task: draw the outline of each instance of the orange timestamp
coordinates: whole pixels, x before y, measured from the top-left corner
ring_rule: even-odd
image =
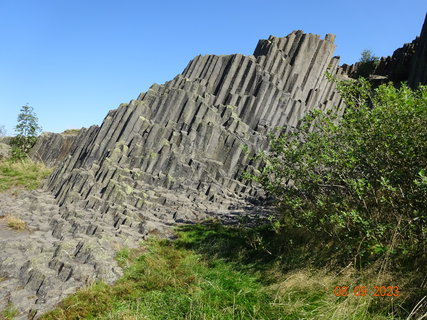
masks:
[[[352,293],[355,296],[365,296],[370,295],[380,297],[395,297],[399,296],[400,292],[398,286],[374,286],[371,291],[365,286],[355,286],[351,291],[351,287],[343,286],[336,286],[334,289],[334,295],[338,297],[343,296],[347,296]]]

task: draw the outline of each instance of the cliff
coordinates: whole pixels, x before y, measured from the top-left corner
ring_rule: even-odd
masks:
[[[73,143],[77,142],[77,133],[60,133],[60,134],[48,132],[43,132],[38,138],[36,143],[30,151],[29,154],[30,157],[35,160],[44,162],[47,166],[52,167],[56,166],[62,163],[72,152]],[[86,129],[82,128],[81,131],[86,133]]]
[[[372,74],[371,78],[379,80],[382,82],[392,81],[396,84],[400,84],[402,82],[407,82],[410,87],[415,88],[421,84],[427,85],[427,14],[419,37],[417,37],[410,43],[405,43],[402,47],[395,50],[391,56],[381,58],[376,67],[372,70]],[[344,71],[351,77],[357,77],[359,68],[362,64],[359,62],[352,65],[343,65]]]
[[[51,176],[46,186],[55,196],[60,205],[69,204],[85,209],[92,209],[102,214],[108,214],[118,229],[122,224],[133,225],[145,225],[144,230],[149,231],[182,221],[196,221],[205,217],[207,213],[238,205],[247,206],[246,200],[257,195],[258,190],[240,178],[249,163],[250,155],[266,146],[266,132],[277,126],[294,126],[309,108],[320,107],[324,109],[342,104],[333,84],[324,77],[327,69],[335,75],[342,75],[342,70],[333,54],[335,48],[333,35],[328,35],[323,39],[316,35],[296,31],[283,38],[271,37],[258,43],[252,56],[245,56],[238,54],[223,56],[208,55],[198,56],[190,62],[183,72],[170,81],[162,85],[153,85],[148,91],[129,103],[120,105],[118,109],[110,111],[99,128],[95,127],[79,134],[77,138],[78,142],[70,155]]]

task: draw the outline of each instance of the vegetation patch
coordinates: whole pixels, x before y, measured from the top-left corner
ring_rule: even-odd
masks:
[[[257,280],[255,275],[234,270],[231,266],[220,260],[208,262],[203,256],[186,249],[176,247],[171,241],[152,240],[143,245],[146,253],[136,256],[129,250],[122,251],[118,256],[118,261],[123,265],[128,265],[124,277],[118,281],[115,285],[110,287],[102,283],[97,283],[90,288],[79,292],[63,301],[58,308],[42,317],[42,319],[62,319],[85,318],[110,319],[121,319],[125,316],[146,319],[201,319],[205,318],[218,319],[240,319],[249,318],[262,319],[271,318],[278,319],[280,315],[280,306],[271,305],[270,297]]]
[[[326,248],[335,249],[338,260],[345,265],[351,262],[362,268],[382,259],[385,269],[413,271],[421,270],[427,263],[427,201],[427,86],[421,86],[415,91],[404,85],[397,89],[391,83],[372,89],[368,81],[362,78],[356,81],[337,82],[337,86],[347,105],[343,118],[338,118],[335,112],[311,111],[294,132],[288,132],[280,129],[270,135],[270,150],[258,155],[264,165],[248,177],[258,182],[274,200],[281,217],[276,229],[290,242],[297,240],[307,244],[321,241]],[[289,232],[293,232],[296,237],[288,237]],[[293,245],[288,242],[281,245]]]
[[[116,259],[125,270],[125,276],[111,286],[99,282],[86,289],[81,290],[61,302],[55,310],[43,315],[41,319],[293,319],[342,319],[351,314],[353,319],[404,319],[401,315],[408,294],[395,297],[375,297],[373,289],[377,283],[395,283],[392,274],[362,273],[351,267],[334,270],[326,268],[307,267],[284,271],[279,260],[272,258],[269,248],[254,247],[255,234],[261,235],[267,232],[266,227],[251,231],[243,228],[225,227],[214,224],[187,226],[179,229],[177,239],[173,241],[152,239],[146,242],[137,250],[124,249],[119,252]],[[363,285],[370,289],[366,296],[356,296],[354,288]],[[336,296],[333,289],[347,285],[349,294],[345,296]],[[405,286],[404,279],[400,278],[398,285]]]
[[[52,169],[47,167],[43,164],[38,162],[35,162],[27,158],[22,160],[6,160],[0,161],[0,192],[16,187],[22,187],[29,190],[36,189],[39,187],[43,179],[47,177],[52,171]]]
[[[6,215],[5,218],[8,227],[9,227],[15,230],[20,231],[24,230],[28,227],[27,226],[26,222],[19,218],[10,215]]]
[[[8,304],[4,310],[0,311],[0,319],[5,320],[11,320],[19,314],[18,310],[11,304]]]
[[[68,129],[66,130],[65,130],[61,133],[63,134],[72,135],[76,135],[82,130],[80,129]]]

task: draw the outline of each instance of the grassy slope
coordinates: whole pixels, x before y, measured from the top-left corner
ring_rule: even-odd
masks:
[[[6,160],[0,161],[0,192],[8,190],[15,187],[22,187],[26,189],[34,189],[38,188],[41,182],[45,177],[51,173],[52,169],[49,168],[40,163],[34,162],[28,159],[23,160],[18,160],[14,161],[10,160]]]
[[[364,297],[357,297],[351,294],[347,297],[336,297],[333,292],[336,285],[345,285],[353,287],[359,284],[373,286],[378,280],[373,275],[356,273],[352,268],[346,268],[339,274],[323,269],[301,269],[283,272],[277,259],[272,259],[268,252],[253,248],[253,241],[248,239],[248,230],[221,227],[217,225],[197,226],[182,227],[177,240],[173,241],[157,240],[153,239],[142,244],[141,248],[135,251],[123,250],[117,255],[117,260],[125,269],[125,276],[111,287],[99,282],[67,298],[54,310],[44,315],[41,319],[401,319],[390,314],[402,311],[401,306],[405,299],[405,293],[396,298],[384,297],[373,298],[372,293]],[[386,283],[393,281],[390,275],[383,275],[382,281]]]

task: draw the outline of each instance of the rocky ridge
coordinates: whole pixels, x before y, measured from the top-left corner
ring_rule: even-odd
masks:
[[[49,132],[43,132],[38,138],[36,143],[30,151],[29,156],[34,160],[43,162],[46,165],[50,167],[54,167],[60,164],[71,154],[71,150],[75,141],[76,143],[77,132],[69,133],[60,133],[60,134]],[[86,128],[82,128],[79,132],[86,132]]]
[[[397,84],[406,81],[410,87],[415,88],[420,84],[427,84],[427,14],[420,35],[410,43],[406,43],[402,47],[395,50],[391,56],[381,58],[376,66],[372,71],[372,75],[371,77],[381,83],[391,81]],[[362,63],[358,62],[352,65],[344,65],[342,66],[345,72],[351,77],[357,76],[358,70]]]
[[[266,132],[277,126],[294,126],[310,107],[328,108],[342,105],[334,84],[326,79],[325,73],[328,69],[333,75],[342,75],[342,70],[338,65],[339,59],[332,56],[335,48],[333,35],[327,35],[324,40],[316,35],[296,31],[284,38],[271,37],[258,43],[253,55],[245,56],[238,54],[223,56],[208,55],[198,56],[190,62],[182,73],[163,85],[153,85],[148,91],[129,103],[109,112],[101,126],[92,128],[76,137],[79,141],[68,158],[51,176],[45,187],[56,197],[59,204],[72,204],[83,209],[91,209],[112,216],[118,228],[123,224],[143,228],[149,232],[164,232],[164,226],[183,221],[196,221],[204,217],[208,206],[214,205],[215,210],[225,210],[240,203],[246,207],[247,200],[258,196],[258,190],[240,177],[250,163],[252,153],[266,147]]]

